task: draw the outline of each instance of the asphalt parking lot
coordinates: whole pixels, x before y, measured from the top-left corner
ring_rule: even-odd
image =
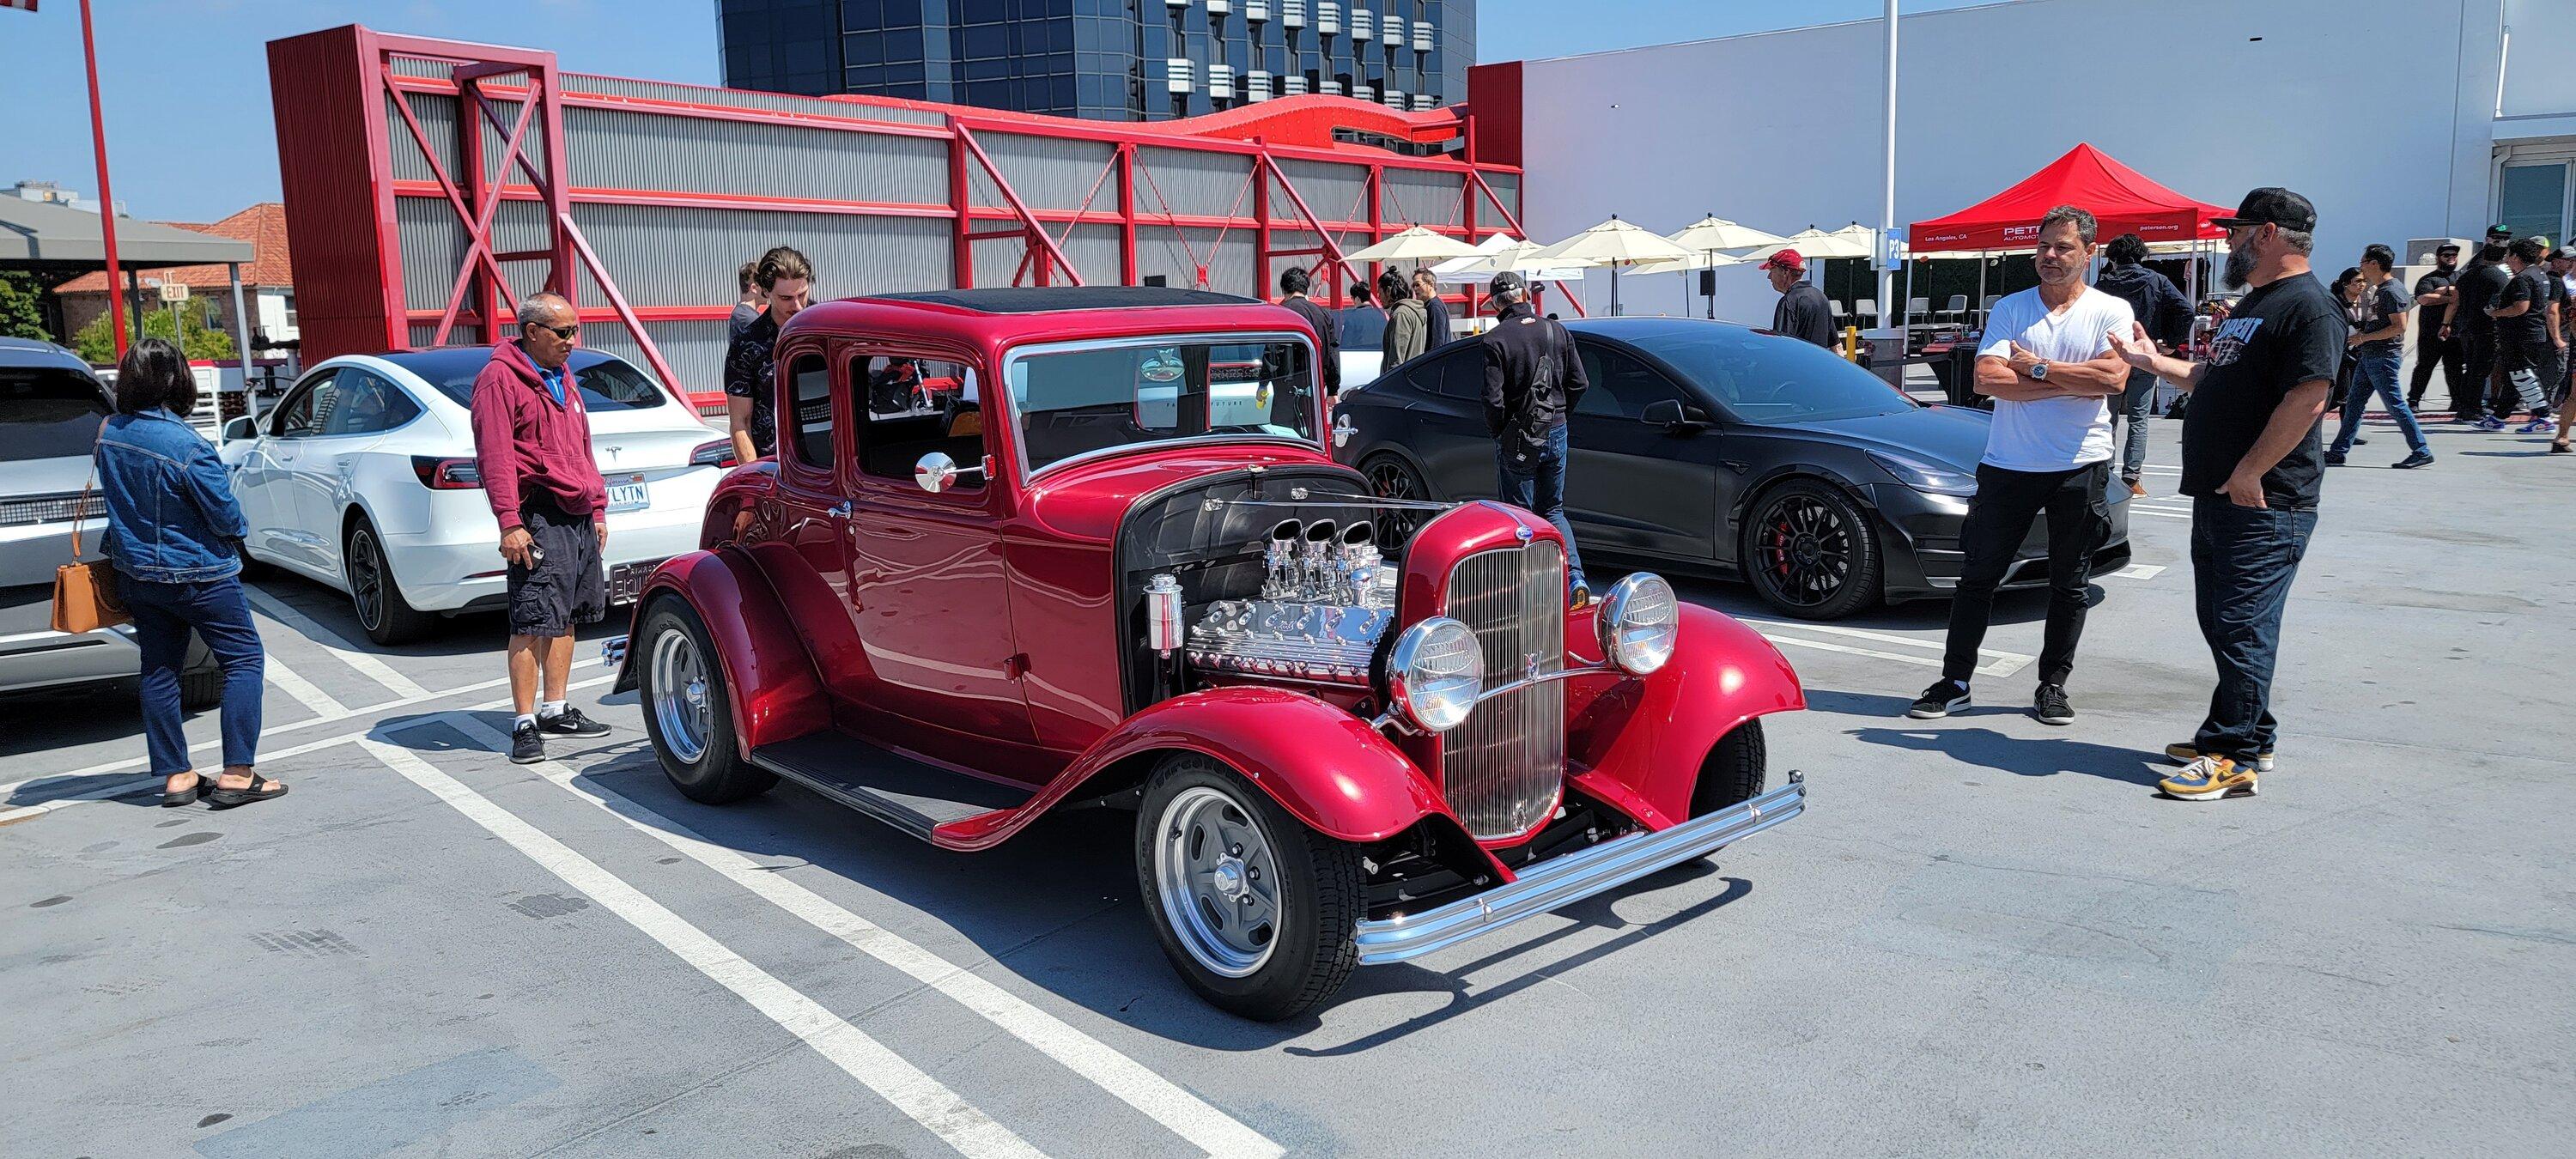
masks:
[[[2329,478],[2325,513],[2287,620],[2280,765],[2258,799],[2183,805],[2154,795],[2163,744],[2188,737],[2211,681],[2192,617],[2185,512],[2166,466],[2133,517],[2136,565],[2100,584],[2075,680],[2076,727],[2043,727],[2025,711],[2045,595],[2006,596],[1970,713],[1941,723],[1903,720],[1903,706],[1937,671],[1942,605],[1908,604],[1830,626],[1757,617],[1743,588],[1693,583],[1689,597],[1757,619],[1804,675],[1812,710],[1771,720],[1772,778],[1802,770],[1813,794],[1805,817],[1719,854],[1413,965],[1369,968],[1315,1018],[1258,1026],[1207,1009],[1166,968],[1137,901],[1125,814],[1067,814],[988,854],[939,853],[789,786],[727,809],[682,800],[653,765],[636,709],[585,644],[576,698],[617,732],[527,768],[493,754],[507,721],[495,618],[460,620],[431,644],[366,649],[340,596],[274,575],[257,584],[273,660],[263,770],[295,785],[290,800],[227,813],[152,808],[129,686],[0,700],[0,996],[10,1010],[0,1150],[12,1155],[1000,1155],[2552,1153],[2576,1110],[2576,898],[2569,846],[2576,782],[2565,739],[2571,620],[2568,468],[2540,440],[2435,427],[2436,467],[2404,474],[2393,429],[2375,438]],[[2176,463],[2175,424],[2158,424],[2153,463]]]

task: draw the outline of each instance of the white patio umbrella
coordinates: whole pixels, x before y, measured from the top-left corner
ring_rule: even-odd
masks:
[[[1716,217],[1712,214],[1668,236],[1672,242],[1694,252],[1714,252],[1733,253],[1782,242],[1784,238],[1774,234]]]
[[[1857,226],[1829,233],[1812,226],[1805,230],[1782,239],[1777,243],[1762,246],[1743,256],[1752,259],[1764,259],[1783,249],[1793,249],[1806,259],[1835,258],[1867,258],[1875,253],[1873,232]]]
[[[1546,259],[1537,256],[1544,247],[1499,234],[1478,247],[1485,252],[1440,263],[1431,268],[1442,282],[1475,283],[1486,281],[1506,270],[1519,273],[1532,280],[1556,280],[1581,277],[1583,271],[1597,263],[1568,259]]]
[[[1696,270],[1721,268],[1746,263],[1747,259],[1709,250],[1693,252],[1689,257],[1659,262],[1642,263],[1634,267],[1632,272],[1643,274],[1684,273]],[[1714,320],[1714,293],[1708,296],[1707,317]],[[1685,316],[1689,291],[1688,281],[1685,279]]]
[[[1621,267],[1651,262],[1691,258],[1692,252],[1657,234],[1614,217],[1565,240],[1543,248],[1533,258],[1545,260],[1572,258],[1610,267],[1612,276],[1612,315],[1622,313],[1619,299],[1619,274]]]
[[[1477,248],[1459,239],[1417,225],[1406,229],[1384,240],[1345,255],[1345,260],[1352,263],[1372,262],[1383,263],[1407,262],[1422,263],[1476,255]]]

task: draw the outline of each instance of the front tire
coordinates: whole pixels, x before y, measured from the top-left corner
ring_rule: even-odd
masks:
[[[1718,740],[1705,759],[1692,795],[1691,816],[1695,818],[1737,805],[1760,795],[1767,783],[1767,744],[1760,720],[1748,720]]]
[[[405,599],[385,553],[380,536],[363,515],[352,526],[344,543],[343,570],[357,618],[370,639],[380,645],[391,646],[413,642],[429,635],[437,625],[437,614],[416,609]]]
[[[1815,479],[1798,477],[1762,494],[1745,524],[1739,557],[1741,571],[1767,604],[1793,617],[1816,620],[1842,619],[1874,605],[1882,597],[1882,563],[1876,530],[1866,514],[1836,486]]]
[[[665,596],[655,600],[631,643],[640,672],[639,700],[656,757],[673,786],[693,801],[713,805],[728,804],[761,794],[776,785],[776,775],[748,764],[740,755],[721,664],[695,614],[683,601]]]
[[[1189,754],[1167,759],[1148,783],[1138,820],[1136,854],[1140,888],[1158,938],[1177,972],[1204,1000],[1221,1009],[1258,1022],[1284,1020],[1312,1009],[1340,989],[1357,963],[1356,933],[1364,898],[1358,848],[1312,832],[1232,769],[1205,757]]]

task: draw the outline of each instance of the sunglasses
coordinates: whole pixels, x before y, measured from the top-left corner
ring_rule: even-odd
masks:
[[[560,340],[571,340],[576,337],[580,330],[580,324],[576,323],[559,327],[535,322],[529,322],[524,325],[552,333]]]

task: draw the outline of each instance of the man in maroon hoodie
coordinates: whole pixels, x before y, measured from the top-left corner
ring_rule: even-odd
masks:
[[[577,626],[604,619],[607,604],[602,556],[607,535],[605,485],[595,463],[585,405],[566,360],[577,344],[579,323],[569,301],[551,292],[529,296],[518,311],[519,338],[496,342],[492,360],[477,377],[470,407],[480,475],[501,532],[499,551],[507,563],[510,630],[508,668],[516,710],[510,760],[524,764],[544,760],[543,734],[597,736],[609,730],[565,703]]]

